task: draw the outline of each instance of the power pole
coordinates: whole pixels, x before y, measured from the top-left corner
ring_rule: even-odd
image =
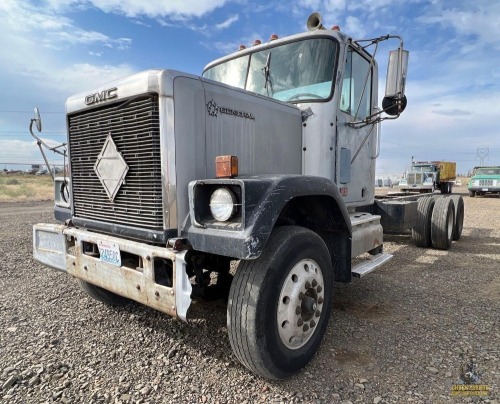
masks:
[[[476,155],[480,162],[480,166],[484,166],[484,159],[487,158],[488,158],[489,152],[489,148],[485,147],[487,148],[477,148],[477,155]]]

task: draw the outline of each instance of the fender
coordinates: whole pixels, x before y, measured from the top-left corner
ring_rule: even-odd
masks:
[[[189,198],[190,212],[181,232],[195,250],[240,259],[254,259],[259,257],[274,226],[282,224],[308,225],[303,223],[307,219],[307,215],[302,215],[303,220],[298,222],[286,215],[288,210],[293,210],[294,202],[303,201],[308,202],[311,196],[311,206],[307,205],[308,211],[313,214],[316,208],[322,208],[326,215],[324,220],[319,220],[322,232],[341,232],[350,240],[352,232],[350,220],[345,204],[335,183],[326,178],[300,175],[274,175],[264,176],[239,177],[234,179],[215,179],[194,181],[189,184]],[[241,211],[237,220],[226,223],[214,222],[209,213],[209,203],[211,192],[222,186],[233,189],[240,199]],[[315,200],[322,205],[316,207]]]

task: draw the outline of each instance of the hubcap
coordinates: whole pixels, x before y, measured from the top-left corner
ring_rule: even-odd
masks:
[[[285,346],[290,349],[298,349],[305,345],[312,336],[321,317],[323,308],[324,298],[324,282],[322,273],[320,268],[316,262],[310,259],[306,259],[299,262],[292,268],[284,282],[279,298],[277,316],[277,322],[280,339]]]

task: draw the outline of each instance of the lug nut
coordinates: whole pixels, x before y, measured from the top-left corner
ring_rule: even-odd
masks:
[[[299,300],[302,300],[304,295],[301,291],[299,295]]]
[[[315,327],[316,324],[314,320],[311,320],[310,323],[310,327],[312,327],[310,328]]]
[[[316,289],[317,293],[321,293],[322,291],[322,287],[320,286],[319,285]]]
[[[319,297],[318,300],[318,304],[323,304],[323,300],[324,301],[322,297]]]
[[[311,287],[311,285],[308,280],[305,285],[305,286],[306,289],[310,289]]]
[[[303,327],[303,331],[306,332],[309,330],[309,326],[308,324],[304,324]]]
[[[321,312],[318,310],[315,312],[315,316],[317,317],[320,317]]]
[[[301,313],[301,308],[299,305],[297,308],[296,306],[296,311],[295,311],[297,315],[300,315]]]
[[[297,323],[297,326],[300,327],[303,325],[303,320],[301,319],[299,319]]]
[[[317,281],[314,279],[312,282],[312,286],[314,289],[317,285]]]

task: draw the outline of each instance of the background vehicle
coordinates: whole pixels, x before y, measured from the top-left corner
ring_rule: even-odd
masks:
[[[450,194],[456,178],[456,162],[433,161],[431,162],[412,162],[412,164],[406,171],[404,178],[399,185],[402,191],[434,192],[435,190],[439,190],[444,194]]]
[[[500,195],[500,166],[489,166],[487,167],[475,167],[473,171],[473,175],[469,181],[468,186],[469,196],[473,197],[477,195],[493,194],[495,193]]]
[[[335,29],[325,30],[317,13],[308,18],[308,32],[244,49],[208,64],[201,77],[171,70],[146,71],[69,98],[66,105],[71,179],[71,194],[56,202],[56,218],[65,224],[39,224],[34,226],[34,259],[76,277],[87,294],[107,304],[120,305],[131,299],[185,320],[192,298],[202,298],[220,294],[228,299],[227,317],[229,338],[236,356],[248,369],[266,378],[285,378],[305,367],[319,346],[330,316],[334,281],[345,282],[367,274],[393,257],[383,252],[383,231],[396,232],[412,230],[417,246],[448,249],[453,239],[460,238],[464,201],[450,198],[418,198],[374,200],[375,165],[380,139],[378,124],[385,119],[396,119],[406,107],[405,86],[408,56],[399,37],[389,35],[357,42]],[[377,108],[377,63],[366,47],[391,39],[399,41],[399,49],[390,53],[383,108]],[[236,273],[230,272],[230,262],[239,261]],[[363,255],[363,260],[353,265],[352,259]]]

